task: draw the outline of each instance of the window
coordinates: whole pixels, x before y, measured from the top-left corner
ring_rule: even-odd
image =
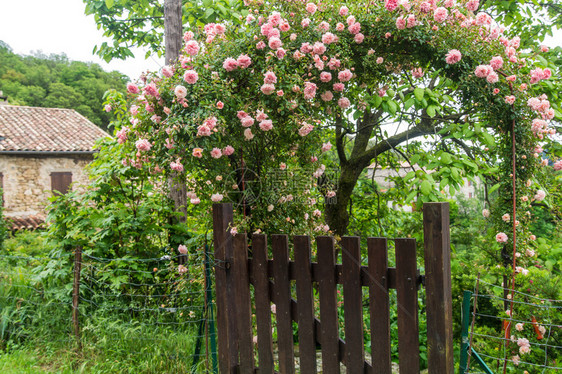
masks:
[[[55,193],[65,194],[70,191],[70,185],[72,182],[72,172],[53,172],[50,174],[51,178],[51,190]]]

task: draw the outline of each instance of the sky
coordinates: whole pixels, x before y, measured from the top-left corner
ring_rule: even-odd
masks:
[[[71,60],[99,63],[106,71],[117,70],[127,75],[134,80],[145,70],[158,70],[163,65],[163,59],[154,58],[144,59],[145,50],[134,50],[136,59],[114,60],[108,64],[92,53],[94,46],[110,40],[102,36],[102,30],[98,30],[93,16],[86,16],[84,12],[85,6],[81,0],[0,0],[0,40],[6,42],[16,54],[27,55],[34,51],[40,51],[44,54],[64,54]],[[562,45],[562,33],[558,33],[555,38],[551,38],[544,43],[550,46]]]
[[[64,54],[71,60],[99,63],[106,71],[117,70],[127,75],[132,79],[136,79],[143,71],[159,69],[163,63],[163,59],[152,58],[144,60],[145,50],[134,50],[136,59],[114,60],[109,64],[92,53],[94,46],[110,39],[102,37],[103,31],[98,29],[93,16],[86,16],[84,12],[85,6],[82,0],[0,0],[0,39],[9,45],[16,54],[29,55],[33,51],[40,51],[44,54]]]

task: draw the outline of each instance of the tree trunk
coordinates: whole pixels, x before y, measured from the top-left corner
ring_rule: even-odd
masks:
[[[165,40],[165,64],[174,64],[179,57],[182,41],[182,0],[165,0],[164,5],[164,18]]]
[[[164,18],[165,40],[165,64],[172,65],[178,60],[182,43],[182,0],[165,0],[164,5]],[[184,173],[173,173],[169,180],[170,191],[169,196],[174,202],[174,211],[182,214],[178,218],[178,222],[185,222],[187,215],[186,204],[187,206],[187,191]]]
[[[338,183],[338,187],[336,193],[336,197],[335,201],[327,203],[325,211],[327,223],[332,231],[337,235],[342,236],[346,234],[350,218],[348,208],[353,191],[361,173],[365,166],[356,164],[345,163],[341,165],[341,174]]]

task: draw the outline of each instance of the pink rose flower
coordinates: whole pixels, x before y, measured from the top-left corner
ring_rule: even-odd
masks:
[[[341,82],[345,82],[349,81],[352,77],[353,76],[352,72],[348,69],[345,69],[345,70],[339,72],[338,74],[338,78]]]
[[[304,98],[307,99],[313,99],[316,93],[317,86],[316,85],[316,84],[309,82],[305,82],[304,94]]]
[[[224,196],[221,194],[218,193],[216,194],[211,195],[211,201],[217,203],[223,200]]]
[[[159,96],[158,91],[158,89],[155,83],[151,82],[150,84],[146,85],[143,89],[143,91],[145,94],[146,95],[158,97]]]
[[[269,39],[269,43],[268,44],[271,49],[275,50],[279,48],[283,45],[282,41],[277,37],[273,37]]]
[[[110,112],[112,109],[111,105],[107,104],[104,106],[104,110],[107,112]]]
[[[341,31],[345,30],[345,25],[343,23],[339,22],[336,25],[336,31],[342,32]]]
[[[250,57],[248,55],[244,54],[245,55],[240,55],[237,59],[237,64],[242,68],[247,68],[251,65],[252,61]]]
[[[492,84],[498,82],[499,78],[498,74],[494,71],[491,71],[486,78],[487,82]]]
[[[483,209],[482,212],[483,217],[485,218],[489,218],[490,214],[490,211],[487,209]]]
[[[505,102],[510,105],[512,105],[515,101],[515,96],[511,95],[505,97]]]
[[[138,94],[140,91],[137,85],[132,83],[127,83],[127,91],[132,94]]]
[[[194,40],[189,40],[185,45],[185,52],[189,55],[194,56],[198,53],[200,48],[198,43]]]
[[[170,168],[175,171],[181,172],[185,169],[184,168],[179,159],[174,162],[173,160],[170,164]]]
[[[277,83],[277,78],[274,72],[270,71],[267,71],[264,75],[264,83],[267,84],[273,84]]]
[[[230,145],[226,146],[223,150],[223,154],[226,156],[229,156],[233,154],[234,152],[234,148],[231,146]]]
[[[499,243],[506,243],[508,239],[507,235],[505,233],[501,232],[496,235],[496,241]]]
[[[232,71],[237,68],[238,64],[237,60],[234,59],[229,57],[230,58],[225,59],[223,63],[223,68],[227,71],[229,72]]]
[[[314,14],[317,10],[317,6],[315,4],[311,3],[307,3],[306,6],[306,11],[311,14]]]
[[[352,24],[348,27],[348,30],[350,33],[355,35],[356,34],[360,32],[361,28],[361,24],[357,22]]]
[[[328,45],[337,41],[337,37],[333,34],[329,32],[328,32],[322,35],[322,41],[324,44],[328,44]]]
[[[273,128],[272,121],[270,120],[265,120],[259,123],[259,128],[263,131],[269,131]]]
[[[250,116],[246,116],[242,118],[241,121],[242,126],[247,128],[252,126],[254,123],[254,118],[253,118]]]
[[[251,130],[251,128],[250,130],[249,128],[244,131],[244,135],[245,139],[249,141],[249,140],[253,139],[254,136]]]
[[[135,145],[138,151],[146,151],[150,150],[152,145],[148,140],[144,139],[140,139],[135,142]]]
[[[326,101],[331,101],[333,99],[333,95],[331,91],[325,91],[325,92],[320,95],[322,96],[320,96],[322,100],[328,102]]]
[[[398,6],[398,0],[385,0],[385,8],[389,11],[394,11]]]
[[[335,83],[333,86],[333,90],[337,92],[343,92],[343,91],[345,87],[346,86],[342,83]]]
[[[447,64],[453,64],[457,63],[461,60],[462,56],[461,52],[456,49],[451,49],[447,54],[445,59]]]
[[[185,98],[187,94],[187,90],[184,86],[180,85],[177,85],[174,90],[175,96],[181,99]]]
[[[348,108],[350,105],[350,100],[348,99],[349,98],[343,97],[338,100],[338,106],[344,109]]]
[[[267,46],[266,45],[263,41],[261,41],[256,44],[256,48],[259,50],[263,49]]]
[[[441,23],[447,19],[449,13],[447,9],[443,7],[438,7],[434,12],[434,19],[436,22]]]
[[[471,11],[473,12],[477,10],[479,6],[479,0],[469,0],[466,5],[467,10]]]
[[[216,103],[216,107],[219,109],[223,109],[224,105],[225,104],[221,101],[219,101]]]
[[[323,82],[329,82],[332,78],[332,77],[331,73],[327,72],[322,72],[320,75],[320,80]]]
[[[321,150],[322,152],[326,152],[330,150],[332,148],[332,144],[329,142],[325,143],[323,143]]]
[[[222,155],[221,149],[220,149],[216,147],[212,149],[210,153],[211,157],[212,157],[216,159],[220,158]]]
[[[279,59],[283,59],[285,57],[286,51],[286,50],[282,48],[278,48],[276,51],[276,57]]]
[[[407,24],[406,20],[402,17],[398,17],[396,20],[396,26],[398,30],[402,30],[406,28],[406,24]]]
[[[272,84],[265,84],[260,87],[261,91],[266,95],[271,95],[275,90],[275,86]]]
[[[339,15],[342,16],[347,16],[349,11],[349,9],[345,6],[341,6],[339,10]]]
[[[203,149],[199,148],[194,148],[192,152],[192,155],[197,158],[202,158],[202,155]]]
[[[320,42],[316,42],[313,46],[312,50],[313,50],[314,53],[318,55],[322,55],[326,50],[326,48],[324,44]]]
[[[204,124],[198,127],[198,131],[197,136],[210,136],[211,134],[211,129],[206,125]]]
[[[495,70],[501,69],[503,66],[503,62],[504,64],[503,58],[500,56],[496,56],[492,58],[490,62],[490,66]]]
[[[184,245],[179,245],[177,250],[180,254],[184,255],[188,253],[188,250],[186,246]]]
[[[361,33],[359,33],[355,35],[354,40],[357,44],[361,44],[362,43],[364,39],[364,35]]]
[[[535,195],[534,198],[536,201],[541,201],[545,199],[546,195],[546,193],[542,190],[538,190]]]
[[[197,82],[198,78],[198,74],[196,71],[192,70],[189,70],[185,72],[184,77],[183,77],[186,82],[190,84],[194,84]]]

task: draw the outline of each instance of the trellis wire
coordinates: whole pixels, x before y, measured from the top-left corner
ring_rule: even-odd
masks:
[[[510,356],[521,356],[516,367],[518,371],[527,366],[532,367],[535,372],[562,372],[562,366],[556,367],[549,363],[549,352],[562,350],[562,345],[550,342],[553,330],[557,328],[562,330],[562,321],[552,321],[551,311],[562,309],[562,300],[543,298],[515,290],[512,294],[518,297],[506,298],[495,295],[491,292],[485,294],[481,292],[477,295],[478,299],[488,299],[492,305],[510,302],[510,316],[502,317],[483,312],[472,311],[470,317],[477,321],[477,325],[484,325],[503,326],[505,320],[510,325],[521,323],[533,326],[535,336],[539,325],[545,328],[541,338],[536,341],[528,336],[520,336],[528,338],[532,353],[544,352],[544,359],[541,363],[524,358],[531,357],[531,353],[524,355],[520,351],[514,354],[512,345]],[[497,364],[499,370],[501,363],[504,368],[509,364],[514,365],[513,357],[508,358],[509,344],[517,342],[513,336],[507,337],[505,330],[500,328],[499,336],[492,335],[484,332],[466,331],[468,336],[463,336],[463,340],[470,338],[469,350],[476,349],[479,356]],[[479,343],[486,341],[498,341],[503,348],[499,356],[489,352],[481,352],[478,348]],[[489,287],[492,291],[495,289],[500,290],[502,295],[505,288],[479,279],[478,282]],[[523,316],[519,317],[516,308],[520,310],[529,306],[529,311],[520,311],[529,315],[528,320]],[[540,323],[533,319],[539,312],[547,315],[539,315]],[[464,373],[476,373],[468,367]],[[470,297],[476,299],[475,295],[468,293]],[[528,302],[524,300],[533,300],[533,302]]]
[[[165,256],[138,259],[129,257],[116,258],[102,257],[84,253],[81,262],[79,303],[77,308],[82,332],[80,341],[91,349],[98,349],[100,344],[109,344],[114,351],[118,350],[130,358],[150,352],[167,357],[170,369],[191,372],[214,371],[216,350],[213,343],[210,348],[208,339],[214,342],[214,330],[213,299],[210,293],[210,267],[222,265],[214,263],[206,246],[204,251],[191,254],[187,274],[178,274],[179,256]],[[51,343],[59,343],[63,348],[75,349],[70,316],[73,310],[72,295],[67,289],[72,283],[72,252],[57,255],[40,257],[5,254],[0,254],[0,343],[6,344],[11,338],[25,339],[33,335],[35,326],[21,322],[21,311],[26,308],[32,313],[40,313],[44,323],[50,320],[64,320],[58,335],[45,338]],[[44,287],[44,283],[59,279],[48,274],[40,274],[51,261],[59,262],[51,269],[55,271],[65,268],[66,272],[59,288]]]

